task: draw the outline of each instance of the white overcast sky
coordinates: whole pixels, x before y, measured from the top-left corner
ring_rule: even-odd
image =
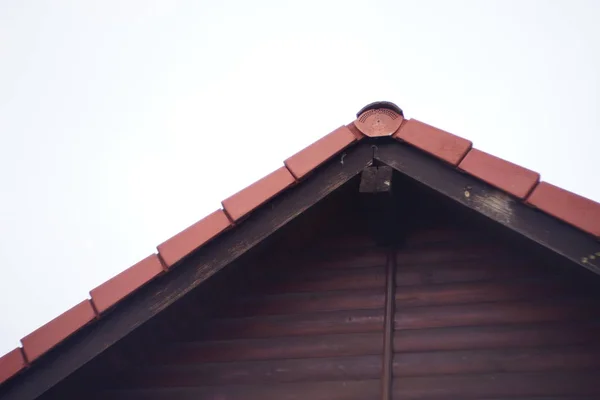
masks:
[[[281,165],[284,159],[335,128],[352,120],[357,109],[375,100],[391,100],[404,109],[405,114],[472,140],[476,147],[540,172],[545,180],[599,201],[600,83],[600,1],[474,1],[257,1],[49,1],[3,0],[0,9],[0,355],[18,345],[20,338],[88,296],[89,290],[154,251],[156,245],[220,206],[220,201]]]

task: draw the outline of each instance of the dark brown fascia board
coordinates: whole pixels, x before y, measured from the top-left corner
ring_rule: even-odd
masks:
[[[33,400],[66,378],[172,304],[216,273],[262,242],[275,232],[310,208],[357,175],[373,162],[373,150],[369,144],[358,143],[330,160],[316,171],[312,178],[300,183],[257,210],[247,220],[199,250],[179,267],[144,286],[104,318],[71,337],[59,346],[39,359],[36,364],[0,387],[0,398],[4,400]]]
[[[595,273],[600,275],[600,259],[592,256],[600,251],[600,243],[593,237],[541,211],[531,207],[510,195],[470,175],[462,173],[425,153],[406,144],[384,139],[377,143],[374,157],[377,161],[389,166],[412,179],[498,223],[511,231],[564,258]]]

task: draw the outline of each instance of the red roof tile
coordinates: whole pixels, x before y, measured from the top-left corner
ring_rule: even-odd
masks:
[[[582,230],[600,238],[600,204],[596,202],[573,193],[553,185],[546,182],[541,182],[533,191],[527,200],[528,203],[563,221],[575,226]]]
[[[33,361],[46,352],[77,331],[96,317],[96,314],[89,300],[85,300],[70,309],[23,338],[21,340],[24,352],[29,362]]]
[[[362,113],[354,123],[360,132],[369,137],[377,137],[390,136],[396,132],[400,127],[404,119],[402,115],[392,110],[384,108],[377,109],[370,109]]]
[[[242,223],[243,217],[294,183],[294,178],[301,179],[323,163],[353,143],[364,138],[364,132],[371,136],[393,133],[395,123],[400,126],[392,136],[404,141],[491,184],[520,198],[524,198],[531,192],[527,202],[545,212],[595,236],[600,238],[600,204],[543,182],[536,186],[540,176],[536,173],[475,149],[471,149],[472,142],[415,120],[404,120],[402,109],[387,101],[368,104],[358,113],[357,120],[332,132],[286,160],[286,165],[222,202],[225,210],[217,210],[158,246],[159,255],[154,254],[134,265],[91,291],[92,302],[87,299],[22,339],[23,349],[15,349],[0,358],[0,384],[26,366],[25,355],[29,361],[36,359],[96,317],[96,311],[102,313],[125,297],[211,240],[233,225],[227,214],[237,223]],[[402,118],[391,118],[394,113]]]
[[[537,173],[522,167],[476,149],[472,149],[465,157],[460,164],[459,168],[482,180],[507,192],[519,198],[524,199],[531,191],[539,181],[540,175]]]
[[[292,174],[299,180],[333,156],[357,140],[354,135],[346,126],[342,126],[307,147],[286,160],[285,164]]]
[[[295,179],[286,167],[282,167],[271,173],[222,202],[223,207],[229,216],[235,221],[237,221],[244,216],[282,191],[294,183]]]
[[[161,261],[156,254],[152,254],[141,261],[132,266],[90,291],[91,298],[96,309],[99,313],[102,313],[122,299],[164,271]]]
[[[414,119],[411,119],[404,122],[400,129],[393,137],[400,139],[453,165],[457,165],[471,148],[472,144],[470,141],[434,127]]]
[[[364,134],[358,129],[353,121],[345,126],[355,135],[356,140],[362,140],[360,139],[364,138]]]
[[[26,364],[21,348],[17,348],[9,352],[0,358],[0,384],[17,373],[24,368]]]
[[[161,244],[157,248],[160,255],[169,269],[176,263],[232,225],[223,210],[217,210]]]

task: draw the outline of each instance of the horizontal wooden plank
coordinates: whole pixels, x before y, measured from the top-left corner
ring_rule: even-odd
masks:
[[[507,281],[502,281],[459,283],[432,285],[425,285],[402,287],[395,292],[396,307],[410,307],[459,304],[491,302],[546,298],[576,293],[579,288],[572,287],[561,281],[553,280],[526,279],[521,281],[515,279]]]
[[[545,371],[600,370],[600,348],[585,345],[581,346],[554,347],[480,350],[397,353],[394,358],[394,377],[415,376],[425,376],[453,374],[479,374],[509,372],[540,372]]]
[[[403,286],[437,284],[467,282],[480,282],[494,280],[503,280],[529,278],[544,276],[550,277],[556,274],[554,271],[542,271],[539,267],[527,264],[512,262],[508,262],[501,260],[491,260],[483,262],[478,262],[469,261],[454,263],[444,263],[432,266],[408,267],[398,267],[396,275],[396,284],[398,287]]]
[[[231,317],[238,316],[281,315],[290,314],[359,309],[376,309],[384,307],[385,294],[383,286],[380,290],[354,290],[335,292],[300,293],[276,295],[261,295],[248,298],[244,298],[234,302],[225,312],[223,316]]]
[[[508,397],[500,397],[488,398],[490,397],[473,399],[474,400],[595,400],[599,399],[595,396],[576,396],[569,395],[565,396],[544,396],[540,397],[538,396],[532,397],[530,396],[524,397],[519,396],[517,397],[512,396]]]
[[[515,258],[509,250],[494,244],[480,244],[476,246],[469,243],[465,245],[461,245],[450,243],[447,247],[437,244],[428,248],[411,250],[412,249],[400,250],[396,253],[396,261],[399,268],[407,266],[416,265],[438,264],[441,263],[478,260],[478,261],[485,262],[491,259],[506,258]]]
[[[449,226],[440,226],[436,228],[420,229],[414,231],[407,235],[403,243],[403,249],[412,250],[423,248],[427,248],[440,245],[456,245],[460,246],[473,245],[481,243],[489,243],[493,240],[480,232],[476,234],[471,230],[464,228]]]
[[[541,397],[537,396],[533,397],[530,396],[524,397],[519,396],[519,397],[510,396],[510,397],[478,398],[472,400],[595,400],[599,399],[595,396],[575,396],[569,395],[567,396],[543,396]]]
[[[181,365],[205,362],[216,362],[297,358],[310,358],[373,355],[380,354],[383,348],[383,333],[360,333],[358,334],[318,335],[303,337],[294,337],[259,339],[231,340],[207,341],[171,344],[160,348],[153,361],[155,363],[175,365]]]
[[[520,396],[595,396],[600,395],[600,386],[597,382],[600,378],[600,372],[579,372],[535,373],[513,373],[474,375],[454,375],[423,377],[410,377],[395,379],[393,390],[395,398],[406,400],[424,400],[429,399],[444,400],[467,399],[494,399],[499,397]]]
[[[354,249],[350,247],[333,252],[331,250],[327,251],[320,251],[311,255],[303,257],[298,263],[302,268],[329,269],[350,269],[357,268],[384,267],[386,262],[386,253],[380,248],[364,249]]]
[[[385,287],[385,267],[372,267],[342,271],[336,270],[327,270],[309,269],[290,272],[285,279],[264,289],[264,293],[269,294],[292,293],[349,290],[377,289]]]
[[[310,246],[310,251],[315,254],[334,251],[342,253],[348,249],[369,251],[376,248],[376,244],[373,238],[365,231],[363,230],[359,232],[351,232],[345,231],[341,232],[337,232],[332,236],[328,236],[321,238],[318,242],[314,243]]]
[[[121,380],[120,387],[129,388],[186,387],[196,387],[220,385],[232,385],[267,384],[297,382],[380,379],[382,363],[381,356],[374,356],[275,360],[244,362],[212,363],[184,366],[156,366],[139,369],[129,376]]]
[[[395,316],[395,329],[417,329],[441,327],[507,324],[566,321],[573,321],[592,318],[600,316],[600,303],[586,300],[563,298],[545,302],[535,302],[523,301],[507,303],[499,303],[422,307],[399,309]]]
[[[206,339],[224,339],[247,338],[292,336],[374,332],[381,331],[383,327],[383,310],[361,310],[326,312],[310,314],[303,314],[280,316],[267,316],[246,318],[226,319],[207,321],[200,327],[199,337]]]
[[[367,380],[363,381],[345,381],[277,384],[263,385],[220,386],[200,388],[145,389],[141,390],[115,390],[98,393],[96,399],[127,400],[187,400],[210,399],[243,400],[354,400],[376,399],[380,394],[381,385],[379,380]]]
[[[525,325],[518,325],[467,327],[440,328],[396,331],[394,337],[394,351],[399,352],[440,351],[448,350],[512,348],[542,346],[551,346],[589,344],[596,343],[600,333],[600,321],[585,323],[545,323]]]

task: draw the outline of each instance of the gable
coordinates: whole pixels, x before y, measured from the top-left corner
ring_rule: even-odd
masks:
[[[179,303],[169,310],[171,332],[157,341],[154,329],[147,329],[144,350],[134,340],[126,344],[131,354],[112,361],[110,369],[99,363],[55,388],[45,398],[178,399],[205,398],[249,399],[359,399],[381,397],[386,387],[392,399],[537,397],[570,398],[599,395],[597,384],[600,349],[596,346],[600,308],[597,280],[589,280],[589,271],[564,267],[528,252],[528,247],[488,228],[486,222],[460,210],[456,204],[407,180],[393,180],[403,192],[419,200],[405,216],[408,229],[399,229],[397,245],[386,248],[374,243],[355,179],[315,209],[313,214],[301,217],[291,233],[245,259],[232,270],[226,270],[213,278],[228,276],[211,295],[204,284],[189,293],[186,307]]]
[[[8,398],[33,398],[79,371],[88,363],[102,357],[120,359],[119,351],[107,352],[149,326],[167,326],[175,318],[167,311],[177,304],[196,304],[189,295],[202,285],[209,292],[220,293],[224,288],[213,282],[236,280],[235,274],[226,273],[262,247],[276,246],[276,238],[284,236],[335,192],[349,194],[339,188],[356,188],[360,172],[369,165],[390,165],[401,180],[418,184],[422,191],[395,197],[405,216],[412,214],[426,192],[440,195],[436,200],[447,199],[485,226],[486,231],[497,231],[504,240],[526,245],[527,249],[562,265],[579,266],[598,273],[600,208],[598,204],[539,181],[540,175],[473,149],[469,141],[414,120],[406,120],[397,107],[376,104],[368,106],[355,122],[340,128],[285,161],[284,166],[223,202],[224,207],[158,246],[158,252],[92,291],[90,299],[23,339],[24,347],[0,359],[0,378],[7,379],[20,372],[17,376],[0,387],[0,394],[6,393]],[[399,232],[406,234],[409,224],[423,224],[429,217],[425,215],[418,221],[405,219]],[[298,245],[311,238],[311,232],[305,233]],[[324,225],[329,214],[324,214],[318,221]],[[348,199],[338,201],[338,207]]]

